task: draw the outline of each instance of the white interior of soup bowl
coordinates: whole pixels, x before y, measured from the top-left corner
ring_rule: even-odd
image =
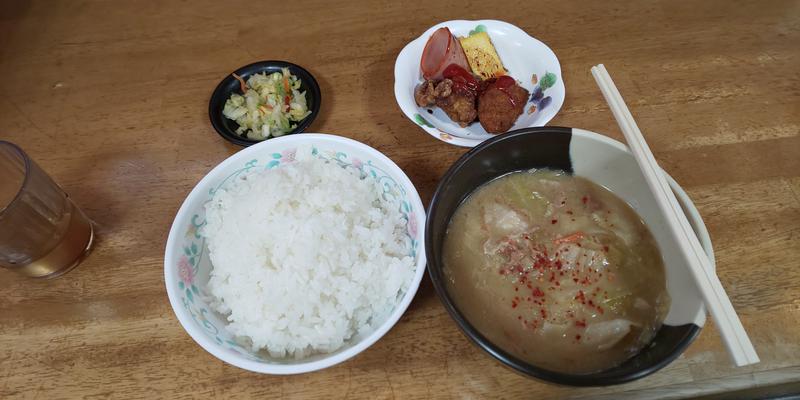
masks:
[[[678,326],[691,323],[700,326],[704,325],[706,315],[702,298],[686,266],[682,261],[675,240],[665,228],[664,215],[658,210],[654,196],[644,182],[644,178],[633,157],[624,145],[603,135],[579,129],[573,129],[570,147],[570,154],[575,175],[585,177],[609,189],[633,207],[646,223],[657,242],[665,263],[667,279],[667,288],[672,300],[670,310],[664,321],[668,325]],[[708,233],[696,209],[686,194],[674,180],[667,175],[668,180],[713,265],[714,261],[713,251]],[[603,151],[598,151],[598,146],[604,146]]]
[[[337,136],[318,134],[301,134],[281,137],[262,142],[240,151],[219,164],[201,180],[187,197],[176,216],[169,234],[165,257],[165,280],[171,304],[180,322],[194,340],[213,355],[231,364],[251,371],[275,374],[291,374],[313,371],[339,363],[361,352],[383,336],[394,325],[411,302],[425,271],[424,231],[425,215],[421,200],[412,183],[399,167],[375,149],[353,140]],[[225,328],[226,318],[209,307],[211,299],[206,289],[212,265],[208,256],[208,250],[201,231],[205,221],[205,204],[210,201],[215,190],[224,186],[239,174],[275,168],[293,162],[298,147],[312,147],[314,156],[331,161],[331,167],[357,168],[369,179],[377,179],[384,191],[384,196],[397,197],[401,213],[406,219],[406,232],[411,256],[414,260],[416,269],[413,279],[389,316],[371,333],[350,339],[343,347],[333,353],[317,354],[298,360],[291,358],[271,358],[265,351],[255,352],[243,341],[232,336]]]
[[[521,29],[508,23],[494,20],[480,20],[474,21],[456,20],[441,23],[432,27],[406,46],[398,55],[395,66],[395,97],[404,114],[432,136],[449,143],[461,146],[472,147],[496,135],[487,133],[480,124],[476,122],[464,128],[455,123],[438,107],[430,108],[418,107],[414,99],[414,88],[423,81],[420,69],[420,61],[424,47],[432,33],[442,27],[448,27],[453,34],[458,37],[468,36],[472,31],[485,30],[488,34],[510,76],[514,78],[533,95],[538,89],[544,89],[541,96],[528,102],[523,113],[510,130],[536,126],[543,126],[553,118],[562,106],[565,98],[565,88],[558,59],[550,48]],[[534,112],[529,112],[534,105]]]

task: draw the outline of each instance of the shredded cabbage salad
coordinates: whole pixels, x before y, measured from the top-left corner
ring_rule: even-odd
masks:
[[[302,81],[289,72],[287,68],[283,68],[281,72],[276,72],[271,74],[261,73],[251,75],[246,81],[234,73],[234,77],[240,82],[241,90],[243,94],[233,93],[226,102],[222,114],[229,119],[236,121],[239,126],[236,132],[241,135],[245,133],[247,138],[255,140],[263,140],[268,138],[281,136],[291,131],[297,127],[297,122],[302,120],[310,114],[306,101],[306,93],[298,91]]]

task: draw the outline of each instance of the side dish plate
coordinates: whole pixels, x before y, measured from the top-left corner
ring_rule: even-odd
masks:
[[[512,129],[543,126],[553,118],[563,105],[565,97],[565,88],[558,59],[550,48],[521,29],[508,23],[494,20],[455,20],[440,23],[432,27],[407,45],[398,55],[395,65],[395,96],[399,106],[406,116],[435,138],[458,146],[472,147],[496,135],[487,133],[477,122],[463,128],[451,120],[441,109],[418,107],[414,99],[414,89],[422,80],[420,69],[420,61],[425,44],[433,32],[442,27],[448,27],[453,34],[460,37],[467,36],[474,31],[487,31],[509,75],[515,79],[532,94]]]

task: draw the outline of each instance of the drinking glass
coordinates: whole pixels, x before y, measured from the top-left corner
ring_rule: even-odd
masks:
[[[0,266],[28,276],[39,278],[51,278],[59,276],[74,268],[88,253],[95,238],[91,222],[63,191],[22,149],[10,142],[0,141]]]

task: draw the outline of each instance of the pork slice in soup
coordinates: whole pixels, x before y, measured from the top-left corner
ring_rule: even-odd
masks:
[[[443,253],[447,289],[456,305],[471,324],[495,344],[522,360],[555,371],[570,373],[589,373],[614,367],[634,355],[652,340],[669,309],[670,301],[666,289],[663,261],[654,239],[642,220],[628,204],[606,189],[583,178],[552,170],[533,170],[505,175],[479,188],[464,201],[453,215],[446,234]]]

